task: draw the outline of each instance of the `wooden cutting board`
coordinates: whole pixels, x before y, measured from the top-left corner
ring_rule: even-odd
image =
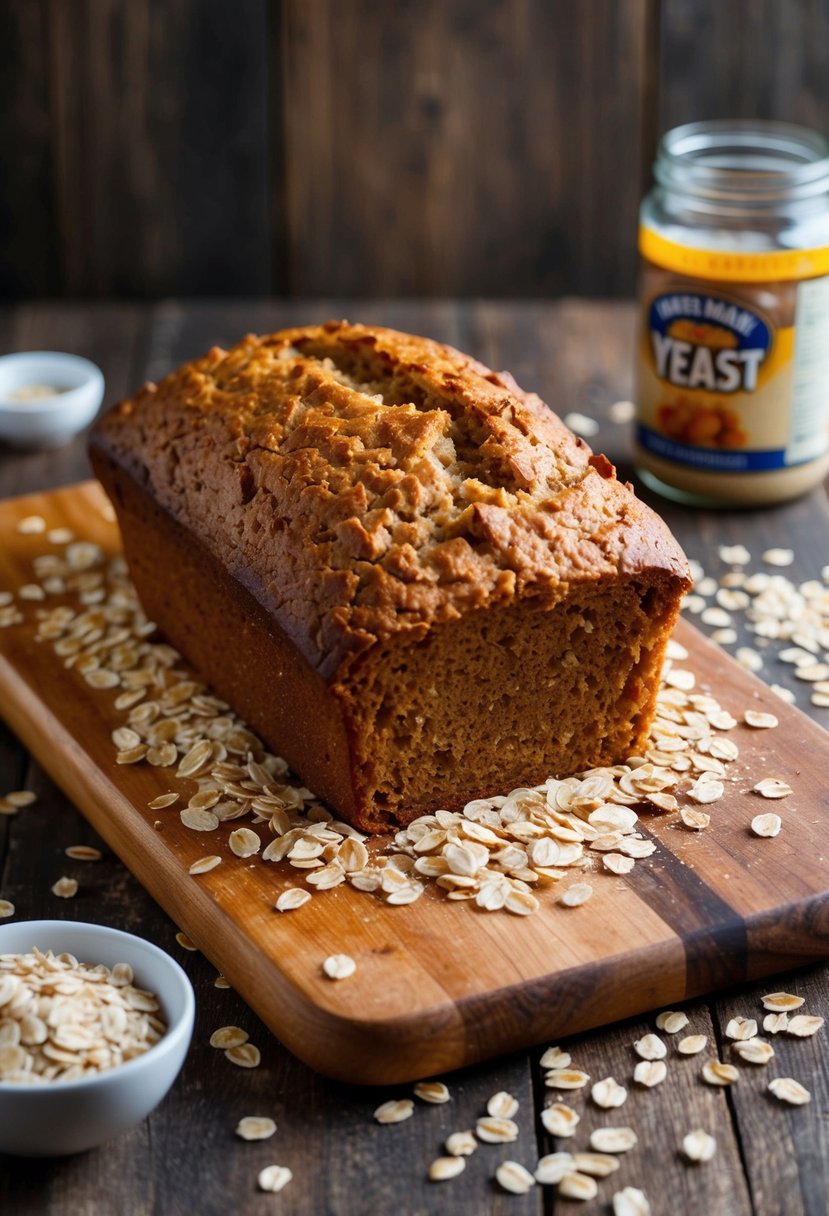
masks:
[[[544,1042],[829,955],[829,734],[786,704],[683,621],[676,634],[692,656],[684,664],[739,719],[746,708],[769,709],[780,719],[777,730],[737,729],[730,734],[741,750],[724,798],[712,806],[709,830],[690,833],[673,814],[641,823],[658,848],[625,878],[595,871],[591,901],[573,910],[558,906],[552,889],[541,894],[541,910],[529,918],[479,911],[470,904],[448,902],[432,888],[414,905],[390,906],[345,886],[317,894],[299,910],[282,914],[272,907],[281,889],[298,881],[292,867],[237,859],[223,845],[232,824],[209,836],[183,828],[176,813],[148,811],[146,803],[172,786],[168,772],[146,766],[116,767],[110,733],[124,718],[112,708],[113,695],[91,689],[34,636],[35,603],[27,604],[27,622],[0,630],[0,694],[3,714],[22,740],[142,883],[288,1047],[313,1068],[343,1080],[379,1084],[430,1076],[507,1051]],[[0,588],[12,590],[31,580],[31,559],[54,549],[43,535],[18,535],[16,522],[31,513],[115,552],[119,539],[98,485],[85,484],[0,504]],[[355,958],[358,970],[346,981],[331,982],[320,972],[323,959],[341,951]],[[765,801],[749,790],[764,775],[784,778],[795,794],[780,802]],[[748,828],[754,814],[779,811],[785,824],[778,838],[758,839]],[[214,850],[225,857],[220,867],[196,879],[187,873],[192,861]]]

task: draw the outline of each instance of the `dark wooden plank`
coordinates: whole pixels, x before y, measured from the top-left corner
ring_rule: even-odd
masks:
[[[357,0],[345,6],[330,0],[287,0],[285,49],[287,213],[291,254],[290,288],[293,293],[543,295],[560,292],[618,294],[632,291],[636,257],[633,236],[639,196],[640,109],[644,72],[644,0],[594,0],[575,6],[524,0],[516,3],[426,0],[414,7]]]
[[[664,0],[662,16],[660,130],[665,130],[680,123],[714,117],[773,118],[799,122],[825,132],[829,126],[829,99],[825,85],[829,67],[829,1],[805,0],[795,4],[781,4],[771,0],[734,0],[726,5],[714,0]]]
[[[48,49],[48,0],[12,0],[0,7],[0,162],[3,168],[3,192],[0,207],[0,298],[55,293],[59,290],[58,241],[55,211],[53,164],[51,149],[50,72]]]
[[[216,0],[135,0],[127,5],[116,0],[79,0],[50,5],[51,66],[63,293],[70,295],[122,295],[152,297],[171,293],[264,292],[270,289],[268,192],[267,113],[265,0],[239,0],[231,6]]]
[[[30,350],[59,350],[88,357],[101,368],[105,379],[104,407],[111,404],[140,384],[149,330],[149,315],[138,306],[125,304],[54,304],[46,302],[6,309],[0,316],[0,345],[3,353]],[[19,451],[0,444],[0,496],[8,497],[24,493],[38,487],[63,485],[88,477],[90,472],[86,451],[86,431],[60,449]]]

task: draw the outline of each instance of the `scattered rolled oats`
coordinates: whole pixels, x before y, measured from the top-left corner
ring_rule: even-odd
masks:
[[[605,1177],[619,1169],[621,1163],[618,1157],[606,1153],[590,1152],[575,1152],[573,1156],[575,1167],[578,1172],[596,1177]]]
[[[685,1037],[677,1043],[677,1050],[680,1054],[687,1055],[699,1054],[705,1047],[707,1043],[707,1035],[696,1034]]]
[[[159,796],[148,803],[148,808],[154,810],[164,809],[174,804],[179,799],[180,795],[178,792],[170,792]]]
[[[710,823],[710,815],[704,812],[698,811],[688,807],[683,807],[680,811],[680,816],[684,825],[690,829],[696,831],[701,831],[707,828]]]
[[[745,1040],[753,1038],[757,1035],[758,1029],[756,1020],[740,1016],[736,1016],[729,1021],[725,1029],[725,1035],[729,1038],[735,1040]]]
[[[414,1087],[414,1091],[415,1096],[428,1103],[433,1104],[442,1104],[448,1102],[451,1096],[448,1088],[443,1082],[431,1081],[420,1081]]]
[[[287,1167],[276,1165],[270,1165],[260,1171],[257,1179],[259,1188],[264,1192],[279,1193],[292,1179],[293,1175],[291,1170]]]
[[[261,1055],[259,1049],[254,1045],[248,1042],[230,1047],[224,1052],[226,1058],[232,1063],[238,1066],[248,1068],[257,1067],[261,1060]]]
[[[637,409],[632,401],[624,400],[613,402],[609,408],[608,414],[611,421],[618,424],[624,424],[633,420]]]
[[[188,936],[181,931],[176,933],[175,938],[176,942],[184,949],[191,952],[195,952],[199,949]]]
[[[516,1194],[526,1194],[535,1184],[535,1178],[524,1166],[514,1161],[508,1160],[501,1163],[496,1169],[496,1178],[501,1187],[508,1192]]]
[[[343,980],[354,974],[356,970],[356,964],[353,958],[345,954],[336,954],[327,957],[322,964],[322,969],[328,978],[334,980]]]
[[[15,906],[11,901],[4,899],[0,899],[0,918],[11,918],[15,913]]]
[[[32,515],[21,518],[18,522],[16,526],[17,533],[23,535],[33,535],[42,533],[46,531],[46,521],[39,515]]]
[[[180,820],[183,825],[193,831],[213,831],[219,826],[219,820],[213,811],[187,807],[180,811]]]
[[[539,1062],[541,1067],[546,1069],[563,1068],[568,1068],[572,1062],[570,1054],[561,1050],[558,1046],[551,1046],[544,1051]]]
[[[786,567],[792,564],[794,560],[794,553],[792,549],[778,548],[771,548],[763,552],[762,557],[763,563],[777,567]]]
[[[638,1142],[638,1137],[631,1127],[621,1126],[611,1126],[594,1129],[590,1136],[590,1147],[599,1152],[615,1155],[631,1150]]]
[[[140,745],[126,750],[118,751],[116,755],[116,763],[120,765],[125,765],[138,763],[146,757],[148,749],[144,743]]]
[[[805,1105],[811,1101],[811,1095],[807,1089],[793,1078],[785,1077],[778,1077],[769,1082],[767,1088],[778,1099],[793,1105]]]
[[[635,860],[620,853],[607,853],[602,858],[602,863],[604,868],[618,875],[623,875],[631,872],[635,865]]]
[[[739,1072],[734,1066],[715,1059],[711,1059],[704,1064],[701,1075],[708,1084],[715,1086],[725,1086],[735,1083],[739,1078]]]
[[[772,799],[781,799],[786,797],[793,792],[792,788],[785,782],[777,778],[764,778],[753,786],[753,791],[760,794],[762,797]]]
[[[248,1033],[239,1027],[231,1026],[225,1026],[214,1031],[209,1040],[211,1047],[222,1050],[243,1045],[248,1042]]]
[[[555,1103],[541,1110],[541,1122],[548,1133],[559,1138],[568,1138],[574,1135],[581,1117],[575,1110],[564,1103]]]
[[[37,800],[37,795],[32,791],[28,790],[12,791],[5,795],[5,801],[15,808],[20,809],[30,806]]]
[[[621,1106],[627,1098],[627,1089],[619,1083],[611,1076],[593,1084],[591,1091],[591,1096],[596,1105],[607,1109]]]
[[[556,1068],[549,1071],[545,1077],[545,1085],[551,1088],[568,1090],[583,1088],[590,1080],[589,1075],[580,1070],[572,1069]]]
[[[724,545],[719,547],[718,552],[721,561],[727,564],[734,565],[745,565],[749,563],[751,559],[750,553],[744,545],[740,544],[729,546]]]
[[[564,416],[564,423],[574,432],[584,438],[588,439],[597,435],[600,429],[599,423],[593,418],[577,412],[570,412]]]
[[[710,1161],[716,1153],[716,1142],[715,1138],[702,1129],[697,1128],[686,1134],[682,1141],[682,1150],[687,1159],[692,1162],[699,1163]]]
[[[817,1033],[824,1025],[824,1017],[808,1015],[796,1015],[788,1019],[788,1023],[785,1029],[787,1033],[800,1037],[809,1037]]]
[[[732,1043],[732,1051],[741,1059],[746,1062],[759,1065],[765,1065],[775,1056],[774,1048],[767,1042],[758,1038],[745,1039]]]
[[[744,719],[746,724],[756,729],[768,729],[777,727],[779,724],[778,718],[773,714],[748,709],[744,712]]]
[[[658,1036],[649,1033],[644,1036],[633,1044],[634,1049],[641,1059],[646,1061],[663,1060],[667,1053],[667,1048],[665,1044]]]
[[[247,1141],[252,1141],[268,1139],[274,1135],[277,1129],[277,1125],[270,1117],[260,1116],[248,1116],[241,1119],[237,1125],[236,1130],[236,1135]]]
[[[710,607],[703,610],[701,614],[701,620],[706,624],[723,628],[730,626],[732,622],[732,618],[729,612],[720,607]]]
[[[767,1033],[776,1034],[787,1029],[789,1018],[787,1012],[773,1013],[765,1014],[763,1021],[763,1028]]]
[[[709,804],[719,800],[724,796],[725,788],[722,782],[715,780],[698,780],[689,787],[686,791],[687,796],[699,804]]]
[[[538,1161],[535,1172],[535,1180],[541,1184],[558,1184],[567,1173],[575,1172],[576,1167],[574,1158],[571,1153],[558,1151],[541,1157]]]
[[[559,1184],[558,1193],[562,1197],[586,1201],[595,1198],[598,1192],[598,1188],[595,1179],[587,1175],[575,1171],[564,1174]]]
[[[651,1209],[650,1204],[644,1192],[638,1188],[628,1186],[613,1195],[612,1203],[613,1209],[613,1216],[651,1216]]]
[[[430,1165],[428,1171],[428,1179],[433,1182],[445,1181],[457,1176],[465,1169],[465,1160],[463,1155],[450,1155],[437,1158]]]
[[[641,1060],[634,1068],[633,1078],[636,1083],[648,1088],[652,1088],[664,1081],[667,1075],[667,1069],[664,1060]]]
[[[467,1130],[459,1132],[451,1133],[447,1138],[445,1142],[445,1148],[447,1153],[452,1156],[459,1156],[463,1157],[468,1156],[475,1152],[478,1146],[478,1142],[471,1130]]]
[[[75,539],[73,531],[65,526],[51,529],[47,533],[47,540],[51,543],[57,545],[66,545],[72,543]]]
[[[517,1112],[519,1108],[519,1102],[514,1096],[505,1091],[499,1091],[490,1097],[486,1105],[487,1113],[491,1116],[503,1118],[512,1118]]]
[[[189,874],[196,876],[209,872],[221,864],[222,858],[218,855],[205,855],[191,864],[188,869]]]
[[[51,888],[52,893],[57,896],[63,898],[72,898],[77,894],[78,888],[78,884],[77,880],[64,876],[54,883]]]
[[[218,973],[214,980],[214,987],[218,989],[227,990],[231,987],[229,982],[224,975]]]
[[[749,671],[755,673],[760,672],[763,667],[763,659],[759,652],[750,647],[738,647],[735,657],[740,666]],[[768,727],[777,725],[776,718],[774,721],[762,722],[759,725]],[[749,721],[749,715],[753,711],[748,711],[746,715],[746,722],[750,725],[757,725],[759,723]],[[735,598],[739,596],[745,598],[742,593],[731,593]],[[766,715],[751,715],[753,716],[766,717]],[[767,715],[770,719],[774,715]],[[743,607],[742,602],[738,606]]]
[[[754,817],[751,822],[751,829],[754,834],[760,837],[771,838],[776,837],[780,833],[782,826],[782,821],[779,815],[772,813],[766,813]]]
[[[676,1011],[666,1010],[657,1015],[656,1020],[656,1025],[658,1029],[673,1035],[683,1029],[689,1024],[689,1020],[686,1014],[682,1011]]]
[[[801,1007],[805,1002],[805,998],[800,997],[786,992],[776,992],[762,996],[762,1001],[763,1007],[767,1010],[778,1013],[787,1012]]]
[[[102,854],[100,850],[92,846],[84,845],[74,845],[66,847],[65,852],[66,856],[73,860],[94,862],[102,859]]]
[[[280,894],[276,901],[275,906],[276,910],[283,912],[297,909],[310,900],[312,896],[310,891],[299,888],[289,887]]]
[[[559,898],[559,903],[568,907],[576,907],[582,905],[591,898],[593,891],[592,887],[587,882],[579,882],[568,888]]]
[[[489,1116],[478,1119],[476,1126],[476,1134],[478,1139],[487,1143],[508,1143],[516,1140],[519,1133],[518,1125],[510,1118]]]
[[[410,1099],[393,1099],[383,1103],[375,1109],[373,1116],[378,1123],[385,1124],[399,1123],[411,1117],[414,1111],[414,1102]]]
[[[258,853],[261,847],[261,840],[258,834],[249,828],[239,828],[230,833],[228,843],[231,850],[237,857],[247,858]]]

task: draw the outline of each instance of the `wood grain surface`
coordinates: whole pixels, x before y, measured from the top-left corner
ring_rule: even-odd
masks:
[[[187,796],[197,788],[160,768],[115,765],[111,733],[127,719],[111,705],[115,694],[93,690],[36,637],[36,611],[25,622],[0,632],[0,691],[10,725],[124,862],[285,1044],[307,1063],[340,1080],[387,1084],[459,1067],[789,967],[829,955],[828,796],[822,776],[829,761],[829,738],[796,709],[780,705],[772,693],[683,622],[678,631],[701,690],[712,690],[738,720],[746,708],[775,710],[781,725],[771,733],[740,726],[729,735],[740,748],[740,760],[730,768],[726,795],[713,809],[712,830],[697,834],[682,827],[678,815],[642,817],[641,827],[659,846],[625,878],[594,870],[594,897],[578,910],[562,909],[552,891],[540,894],[541,911],[525,919],[453,906],[434,887],[415,905],[393,907],[343,885],[287,915],[273,911],[278,894],[302,878],[288,865],[236,859],[227,847],[228,824],[209,836],[185,828],[175,809],[166,814],[148,809],[149,801],[173,787]],[[117,552],[117,529],[104,517],[105,497],[94,482],[10,501],[0,506],[0,587],[12,591],[30,579],[32,558],[54,550],[45,538],[19,534],[15,524],[29,514]],[[772,774],[792,784],[796,806],[783,805],[784,831],[775,840],[759,839],[750,830],[751,818],[769,805],[750,791],[757,780]],[[347,983],[331,983],[320,970],[323,959],[343,951],[356,959],[357,975]],[[190,863],[218,849],[223,865],[197,879],[187,874]],[[382,852],[391,840],[378,837],[373,846]]]
[[[638,1017],[561,1042],[594,1080],[611,1074],[631,1090],[622,1110],[603,1112],[580,1090],[568,1099],[583,1119],[573,1140],[552,1141],[541,1126],[537,1112],[551,1097],[538,1064],[540,1051],[522,1051],[443,1076],[453,1096],[443,1107],[418,1104],[413,1118],[393,1127],[378,1127],[371,1115],[379,1100],[410,1095],[407,1084],[379,1091],[332,1081],[307,1068],[271,1034],[237,992],[214,988],[215,969],[203,954],[184,951],[175,940],[176,927],[11,731],[0,724],[0,791],[31,787],[39,799],[25,814],[0,818],[0,895],[15,902],[18,917],[96,920],[147,937],[173,954],[192,978],[197,997],[196,1032],[183,1072],[163,1104],[135,1131],[81,1157],[58,1161],[0,1159],[0,1210],[4,1216],[189,1216],[266,1215],[278,1209],[287,1216],[571,1216],[609,1216],[611,1195],[626,1185],[644,1188],[655,1216],[826,1216],[829,1191],[829,1043],[824,1032],[810,1040],[775,1039],[778,1057],[767,1070],[741,1068],[739,1084],[725,1092],[701,1083],[697,1061],[671,1061],[667,1081],[649,1092],[631,1084],[634,1041],[655,1028],[652,1017]],[[512,368],[521,384],[537,390],[561,412],[576,410],[595,416],[601,431],[590,443],[632,474],[628,429],[609,416],[610,403],[631,395],[634,309],[629,303],[565,302],[215,300],[142,307],[34,304],[0,312],[0,341],[5,349],[63,347],[95,358],[108,378],[107,401],[220,342],[229,343],[242,333],[343,316],[394,325],[454,342],[493,366]],[[793,547],[796,561],[785,573],[795,581],[817,577],[829,560],[829,506],[824,492],[771,511],[694,511],[654,499],[688,553],[716,577],[724,572],[717,546],[740,541],[750,549],[755,570],[764,548]],[[597,1199],[579,1206],[540,1186],[520,1197],[502,1192],[493,1179],[496,1164],[509,1157],[532,1169],[539,1153],[588,1145],[587,1129],[608,1121],[630,1124],[640,1143],[600,1185]],[[448,1132],[473,1126],[496,1090],[510,1090],[520,1101],[516,1143],[478,1148],[460,1179],[430,1185],[425,1174]],[[0,452],[0,496],[45,489],[89,476],[82,438],[55,453]],[[709,1035],[712,1049],[725,1050],[724,1029],[733,1013],[755,1016],[770,985],[765,980],[737,983],[724,995],[684,1002],[691,1029]],[[226,1023],[243,1026],[263,1052],[260,1068],[236,1069],[207,1045],[211,1031]],[[804,997],[808,1011],[829,1018],[829,966],[800,967],[772,983]],[[770,649],[764,652],[763,679],[787,686],[810,717],[825,727],[829,712],[809,705],[808,688]],[[814,1094],[809,1107],[785,1109],[763,1092],[771,1071],[800,1079]],[[690,1168],[678,1153],[681,1137],[694,1126],[705,1127],[718,1141],[714,1161]],[[239,1117],[267,1113],[279,1123],[275,1139],[247,1145],[233,1135]],[[295,1178],[278,1197],[257,1193],[256,1172],[271,1161],[291,1167]],[[105,856],[92,866],[69,861],[63,849],[75,843],[97,844]],[[79,879],[80,890],[73,900],[57,899],[49,888],[63,873]],[[740,614],[734,619],[741,645],[756,643]]]
[[[636,212],[649,185],[656,138],[673,124],[710,117],[771,116],[829,128],[827,0],[476,0],[234,0],[6,0],[0,8],[0,154],[4,184],[0,223],[0,296],[157,298],[186,294],[443,294],[541,297],[559,293],[616,296],[634,292]]]

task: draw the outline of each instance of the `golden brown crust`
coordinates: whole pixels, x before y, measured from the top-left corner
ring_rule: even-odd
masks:
[[[479,609],[528,598],[554,604],[573,584],[613,581],[619,574],[660,573],[677,582],[677,595],[687,582],[687,562],[665,526],[538,398],[449,347],[393,331],[342,322],[247,338],[226,352],[217,348],[112,409],[97,426],[92,443],[148,489],[155,500],[205,545],[254,595],[324,680],[341,679],[355,657],[379,640],[408,636],[415,642],[432,628]]]

